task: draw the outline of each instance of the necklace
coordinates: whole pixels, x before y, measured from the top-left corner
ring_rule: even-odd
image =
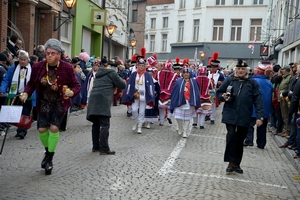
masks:
[[[52,82],[50,82],[49,78],[49,74],[48,63],[46,63],[46,79],[49,85],[55,85],[57,81],[57,78],[54,78],[56,79]],[[57,68],[59,67],[59,63],[58,61]]]

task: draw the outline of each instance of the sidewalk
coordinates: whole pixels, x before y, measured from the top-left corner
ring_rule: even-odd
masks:
[[[288,149],[290,148],[282,148],[282,150],[288,159],[299,173],[300,173],[300,164],[297,159],[294,159],[293,156],[295,155],[295,151],[293,150]],[[275,141],[278,145],[279,146],[283,145],[286,141],[286,139],[281,137],[282,136],[274,135],[272,133],[268,133],[274,136],[273,137]]]

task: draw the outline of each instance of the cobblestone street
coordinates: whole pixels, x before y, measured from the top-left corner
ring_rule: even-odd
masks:
[[[40,166],[44,151],[35,127],[31,128],[24,140],[19,140],[14,137],[15,133],[13,127],[8,135],[0,162],[0,200],[23,199],[56,199],[102,199],[126,199],[179,199],[254,199],[258,200],[273,199],[300,199],[300,181],[295,178],[299,173],[280,148],[269,132],[267,136],[267,144],[264,150],[260,149],[255,146],[244,148],[244,158],[241,164],[244,173],[227,175],[225,171],[227,164],[223,162],[223,154],[225,147],[225,138],[226,134],[225,125],[220,123],[220,116],[213,125],[206,122],[205,129],[193,128],[192,134],[185,140],[175,132],[175,128],[166,121],[164,126],[159,126],[158,122],[152,125],[151,129],[144,129],[142,134],[135,133],[131,130],[132,124],[130,118],[126,117],[126,106],[114,106],[112,110],[111,124],[109,141],[111,150],[117,151],[115,156],[104,156],[97,153],[92,153],[91,134],[91,123],[85,120],[85,113],[70,116],[67,131],[61,133],[61,137],[53,161],[54,168],[51,176],[45,176],[44,171]],[[221,108],[217,111],[220,115]]]

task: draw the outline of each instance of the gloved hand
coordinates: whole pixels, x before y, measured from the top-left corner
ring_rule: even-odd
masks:
[[[20,100],[22,100],[20,101],[24,103],[27,99],[28,98],[28,94],[26,93],[21,93],[19,97]]]
[[[65,95],[69,97],[73,97],[74,96],[74,92],[68,88],[65,92]]]

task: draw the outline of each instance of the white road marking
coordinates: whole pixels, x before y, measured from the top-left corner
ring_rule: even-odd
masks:
[[[226,138],[225,137],[221,137],[209,136],[202,135],[194,134],[190,134],[191,136],[204,137],[209,138],[220,139],[225,140]]]
[[[184,146],[185,146],[187,139],[183,139],[183,137],[177,144],[176,146],[169,157],[168,157],[167,161],[164,164],[162,168],[158,171],[158,174],[163,175],[168,174],[166,173],[170,173],[169,172],[173,166],[175,162],[175,161],[179,155]]]
[[[280,185],[266,183],[262,182],[258,182],[249,180],[235,178],[227,177],[219,175],[207,174],[202,174],[190,172],[178,172],[171,170],[167,171],[170,173],[185,174],[197,176],[207,177],[212,178],[223,179],[228,180],[241,182],[246,183],[252,183],[261,185],[266,186],[279,188],[283,189],[287,189],[289,187]]]

